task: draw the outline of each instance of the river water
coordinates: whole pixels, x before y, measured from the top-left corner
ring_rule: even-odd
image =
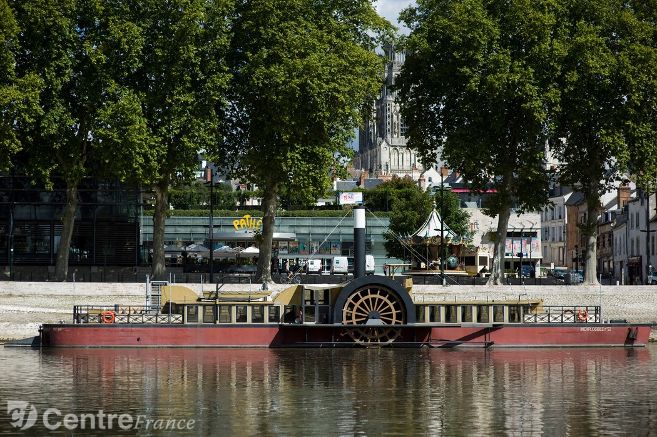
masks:
[[[37,350],[0,347],[0,433],[80,435],[264,435],[318,436],[361,435],[441,435],[450,436],[483,435],[576,435],[657,435],[657,344],[637,349],[523,349],[519,350],[367,349],[352,350],[338,349],[69,349]],[[6,401],[19,401],[28,404],[11,404],[7,415]],[[102,414],[123,415],[122,422]],[[12,423],[25,427],[24,432],[14,427]]]

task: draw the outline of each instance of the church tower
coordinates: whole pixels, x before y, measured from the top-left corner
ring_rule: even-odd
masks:
[[[405,58],[404,52],[395,50],[394,46],[390,45],[383,48],[386,59],[385,78],[379,98],[373,103],[371,113],[364,126],[359,133],[359,149],[356,160],[356,168],[368,171],[373,177],[397,175],[401,177],[410,176],[416,181],[422,172],[422,167],[417,158],[415,152],[408,149],[406,136],[407,132],[406,127],[401,116],[399,103],[397,99],[397,91],[392,90],[396,78],[400,72]]]

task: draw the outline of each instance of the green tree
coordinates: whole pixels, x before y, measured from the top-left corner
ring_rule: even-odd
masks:
[[[221,139],[222,111],[229,76],[226,67],[226,52],[230,39],[230,19],[233,9],[232,0],[175,0],[164,2],[156,0],[137,2],[115,2],[115,8],[123,23],[123,33],[127,38],[116,43],[113,61],[118,65],[130,64],[131,68],[118,82],[124,103],[108,109],[115,119],[126,121],[127,128],[119,135],[112,125],[107,126],[104,137],[105,143],[115,156],[126,158],[113,164],[123,168],[122,178],[138,181],[154,190],[155,198],[152,274],[154,278],[162,278],[165,272],[164,245],[165,220],[169,209],[169,187],[191,181],[198,163],[198,153],[209,148]]]
[[[367,207],[372,211],[386,207],[391,211],[389,229],[384,236],[386,240],[385,245],[388,256],[403,259],[410,259],[412,253],[403,246],[409,243],[409,238],[426,220],[434,207],[441,213],[441,202],[444,222],[458,235],[466,236],[469,229],[469,214],[460,208],[460,201],[457,195],[446,189],[441,196],[440,191],[433,193],[423,191],[409,178],[392,177],[394,178],[364,193]]]
[[[209,184],[201,181],[193,181],[193,182],[171,188],[170,193],[170,204],[174,209],[189,210],[195,210],[208,209],[210,202],[210,189]],[[236,195],[229,183],[215,183],[212,189],[213,193],[213,208],[216,210],[233,210],[236,206]]]
[[[20,27],[19,51],[16,57],[16,70],[19,77],[37,71],[44,83],[40,95],[40,114],[35,123],[22,128],[20,133],[27,162],[26,169],[33,177],[43,179],[50,188],[54,177],[61,177],[66,185],[66,202],[61,218],[63,227],[56,258],[56,279],[66,280],[70,245],[74,227],[78,201],[78,186],[84,177],[100,172],[105,167],[100,158],[103,154],[101,136],[97,130],[101,123],[118,126],[118,120],[103,120],[103,109],[112,103],[119,93],[110,93],[116,71],[108,69],[108,51],[112,44],[114,18],[100,1],[40,0],[25,2],[11,0],[11,4]]]
[[[547,136],[551,129],[549,109],[557,105],[559,96],[554,79],[559,71],[560,48],[555,42],[561,30],[559,21],[561,6],[559,0],[490,0],[418,0],[417,5],[404,11],[401,19],[412,30],[406,42],[407,57],[398,81],[403,114],[409,130],[409,146],[417,150],[425,163],[435,162],[440,153],[452,169],[458,170],[474,190],[493,189],[487,214],[499,217],[490,282],[497,285],[502,282],[506,233],[512,207],[519,211],[537,209],[548,200],[548,175],[545,170],[544,155]]]
[[[12,11],[6,0],[0,0],[0,155],[0,169],[6,170],[11,164],[11,159],[22,147],[19,132],[24,131],[35,122],[35,118],[40,115],[39,98],[39,93],[43,83],[35,72],[26,72],[21,76],[17,76],[15,55],[19,49],[18,33],[20,29]]]
[[[401,178],[397,176],[393,176],[391,180],[385,182],[369,190],[363,191],[364,202],[371,211],[391,211],[400,198],[411,196],[417,191],[421,191],[416,184],[411,178]]]
[[[263,281],[270,282],[271,244],[278,200],[283,191],[294,194],[296,201],[314,198],[324,193],[328,187],[331,169],[338,167],[340,157],[349,155],[348,140],[360,121],[363,102],[370,101],[379,90],[383,61],[373,52],[376,45],[375,36],[389,28],[389,24],[378,15],[368,0],[331,0],[320,2],[309,0],[240,0],[236,2],[235,22],[230,64],[232,97],[230,110],[225,115],[231,126],[225,143],[216,150],[217,161],[234,170],[232,174],[259,186],[263,200],[263,240],[258,261],[258,277]]]
[[[578,224],[586,241],[584,284],[596,284],[597,250],[596,246],[597,220],[601,210],[600,197],[611,189],[629,171],[634,174],[639,185],[649,190],[654,189],[654,179],[657,169],[656,116],[657,79],[654,2],[629,2],[617,0],[573,0],[568,3],[568,14],[563,21],[568,27],[560,45],[565,49],[559,81],[561,92],[561,110],[556,118],[557,131],[551,143],[562,164],[559,169],[560,183],[571,185],[583,193],[587,206],[586,221]]]

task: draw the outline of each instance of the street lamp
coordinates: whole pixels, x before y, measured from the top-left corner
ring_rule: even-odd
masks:
[[[443,165],[440,169],[440,180],[441,184],[440,191],[440,229],[441,233],[440,246],[440,265],[442,285],[445,287],[446,283],[444,271],[445,264],[445,256],[444,233],[444,178],[448,175],[449,169]]]
[[[213,277],[214,270],[213,253],[214,249],[213,244],[213,197],[214,175],[213,169],[208,165],[206,167],[206,183],[209,182],[210,186],[210,205],[209,228],[209,256],[209,282],[214,284]]]

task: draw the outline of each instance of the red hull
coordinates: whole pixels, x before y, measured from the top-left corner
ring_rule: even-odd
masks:
[[[124,324],[90,325],[42,325],[41,344],[47,347],[278,347],[301,346],[348,346],[353,344],[344,326],[328,325],[163,325]],[[644,346],[649,342],[651,325],[603,324],[590,324],[510,324],[495,326],[433,326],[421,325],[400,327],[401,334],[396,342],[401,346],[416,346],[453,347],[460,346],[483,347],[487,346],[502,347],[562,347],[571,346],[580,347],[603,346]]]

